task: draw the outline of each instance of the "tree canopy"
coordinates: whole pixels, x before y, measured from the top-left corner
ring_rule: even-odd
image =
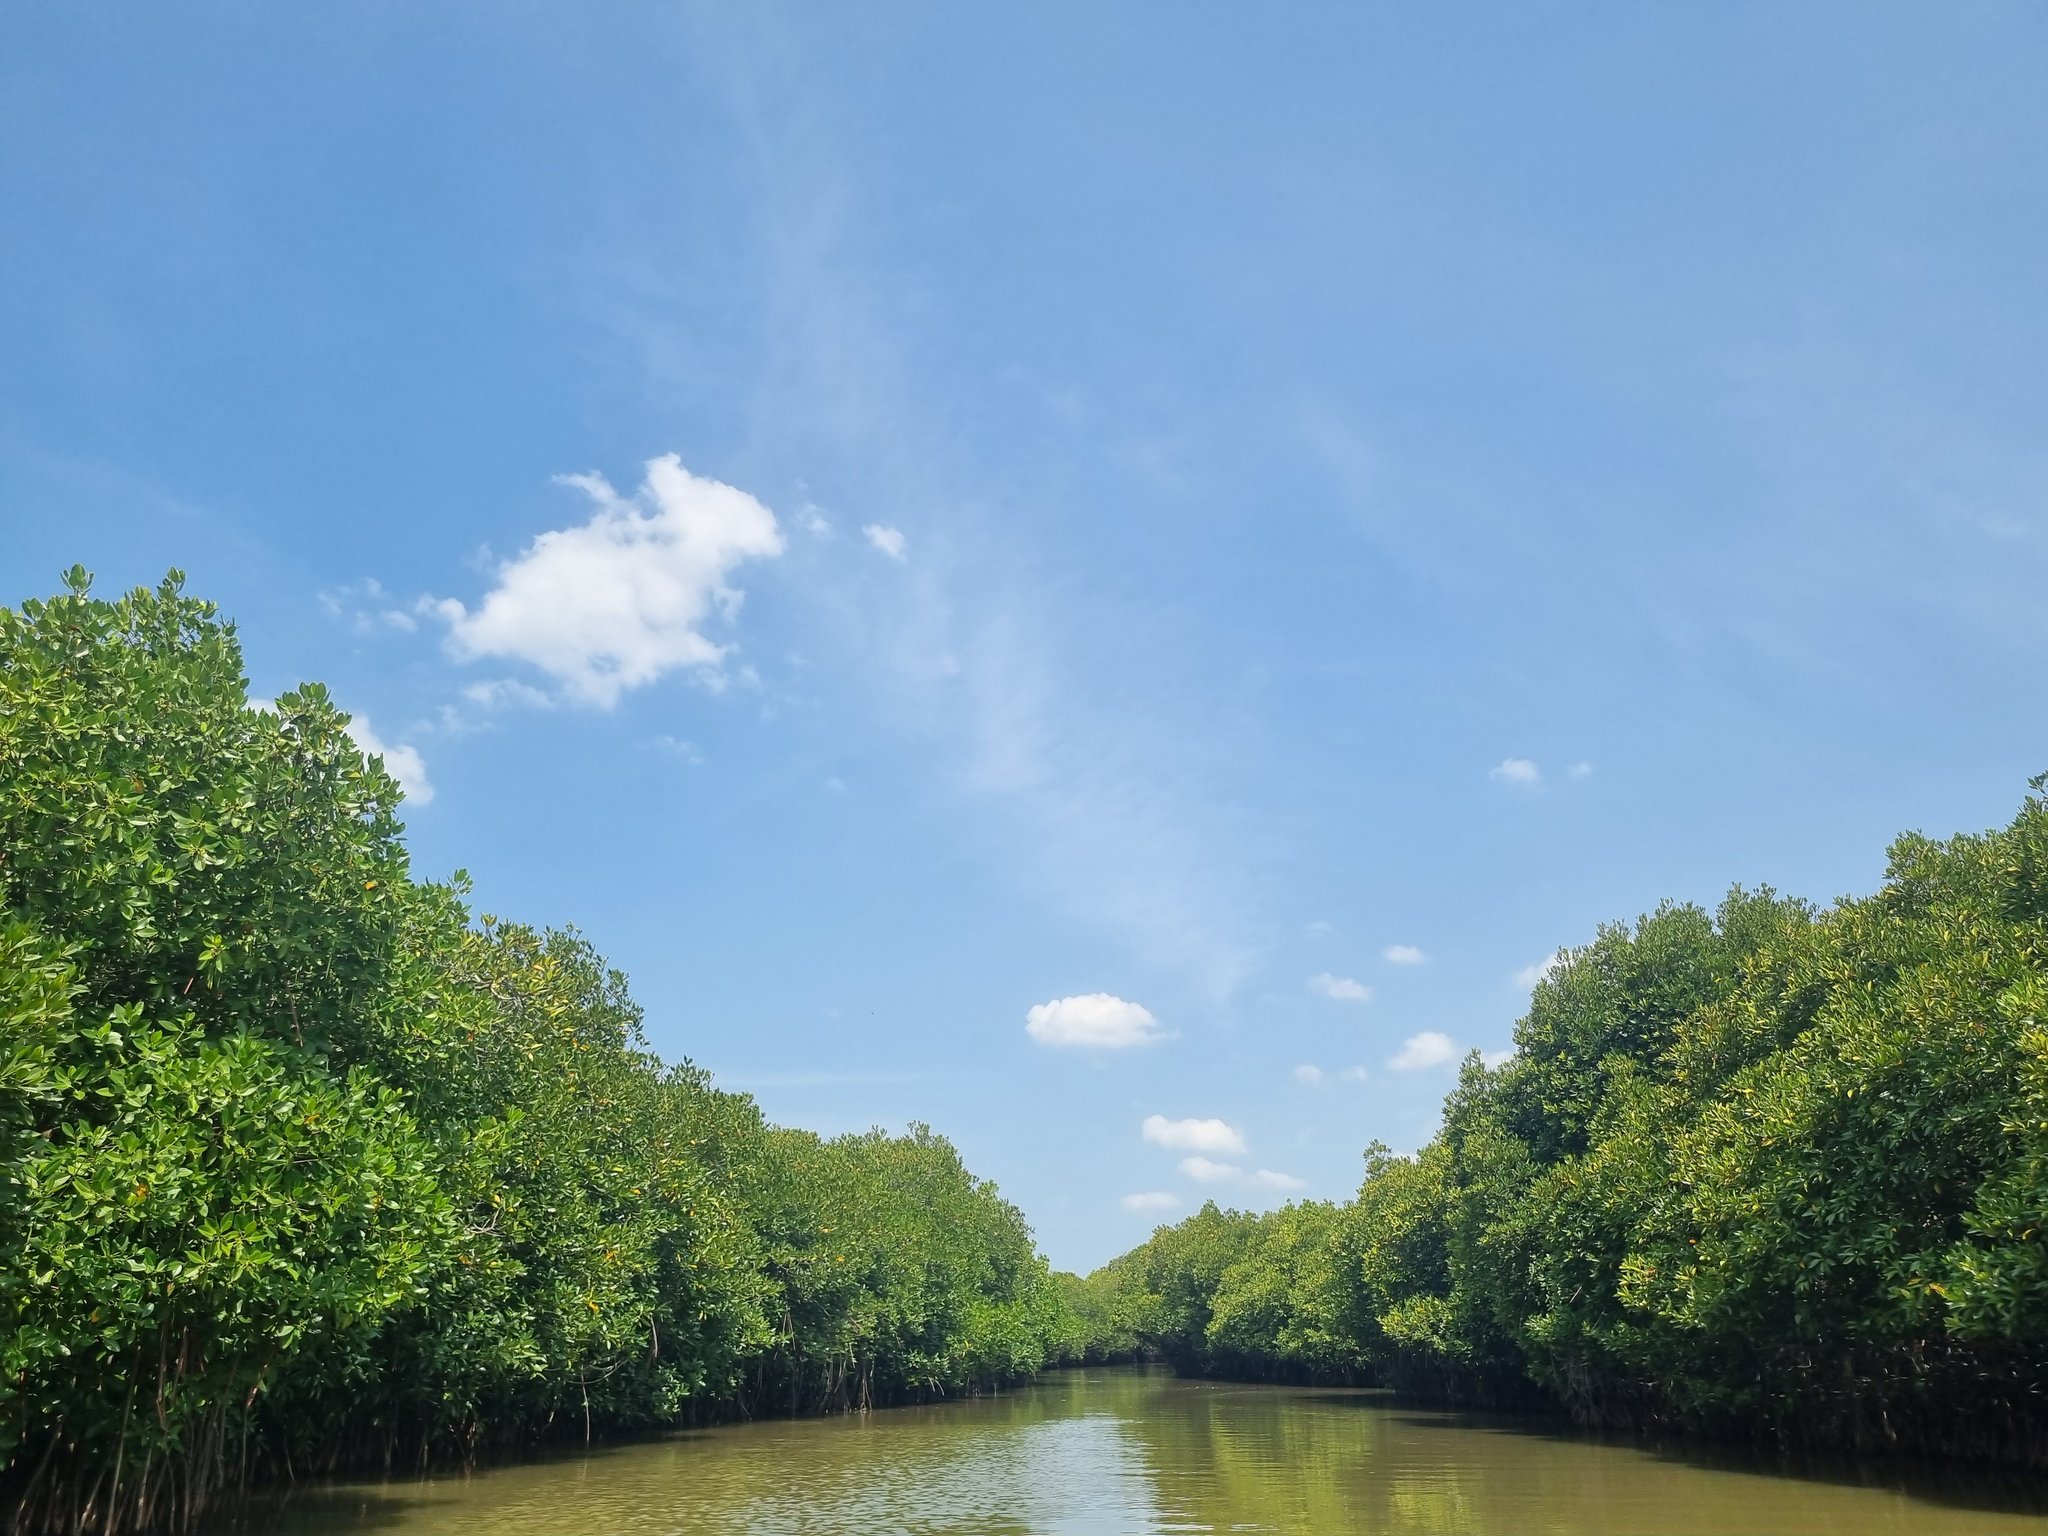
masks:
[[[0,612],[0,1487],[26,1529],[114,1531],[189,1523],[216,1492],[274,1472],[417,1464],[541,1438],[756,1411],[803,1411],[971,1391],[1029,1375],[1077,1330],[1020,1214],[927,1128],[826,1139],[767,1125],[752,1101],[649,1052],[627,983],[583,937],[470,912],[464,882],[415,879],[401,838],[399,786],[347,734],[348,719],[314,683],[252,708],[235,631],[178,578],[105,602],[75,570],[63,595]]]
[[[1343,1206],[1299,1204],[1259,1218],[1205,1208],[1087,1280],[1095,1318],[1190,1370],[1382,1382],[1480,1402],[1550,1401],[1593,1423],[1688,1427],[1832,1444],[2048,1458],[2048,916],[2048,808],[2039,779],[2010,826],[1980,835],[1898,840],[1880,891],[1824,910],[1768,891],[1733,890],[1715,912],[1680,903],[1602,930],[1539,982],[1506,1063],[1467,1059],[1434,1139],[1409,1157],[1372,1149],[1357,1197]]]

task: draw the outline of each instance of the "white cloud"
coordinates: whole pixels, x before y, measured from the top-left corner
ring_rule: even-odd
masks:
[[[1168,1035],[1145,1007],[1103,992],[1058,999],[1030,1007],[1026,1017],[1026,1032],[1035,1040],[1047,1046],[1122,1049],[1150,1044]]]
[[[1511,1045],[1501,1049],[1482,1052],[1482,1059],[1488,1067],[1498,1067],[1513,1059],[1516,1053],[1516,1047]]]
[[[1179,1197],[1170,1192],[1162,1191],[1146,1191],[1124,1195],[1120,1202],[1124,1208],[1134,1211],[1164,1211],[1178,1208],[1182,1203]]]
[[[1351,978],[1337,976],[1326,972],[1310,978],[1308,987],[1323,996],[1334,1000],[1357,1003],[1367,1002],[1372,995],[1371,988]]]
[[[1395,944],[1386,947],[1383,951],[1383,958],[1390,963],[1401,965],[1418,965],[1425,962],[1426,956],[1423,950],[1414,945]]]
[[[899,563],[907,562],[907,546],[905,536],[901,530],[886,525],[868,524],[863,527],[862,532],[871,546],[890,559]]]
[[[1303,931],[1305,938],[1316,939],[1327,937],[1334,932],[1334,925],[1326,920],[1318,919],[1305,923]]]
[[[702,752],[690,742],[667,734],[662,734],[653,739],[654,747],[665,754],[692,766],[701,766],[705,761]]]
[[[1567,771],[1569,777],[1575,780],[1582,780],[1592,775],[1595,766],[1589,761],[1579,761],[1570,765]]]
[[[509,679],[490,679],[466,685],[462,690],[463,697],[486,709],[512,705],[522,705],[532,707],[547,707],[553,704],[553,698],[543,691],[523,682]]]
[[[518,557],[496,565],[496,584],[474,611],[453,599],[438,600],[431,609],[449,625],[448,646],[459,659],[506,658],[528,662],[548,674],[573,701],[610,709],[623,693],[681,668],[718,687],[728,649],[703,633],[714,612],[731,622],[744,596],[727,582],[742,561],[778,557],[785,545],[772,511],[743,490],[689,473],[674,453],[648,461],[642,486],[632,497],[622,497],[597,473],[559,477],[588,496],[595,509],[587,523],[542,533]]]
[[[366,716],[357,713],[348,723],[347,732],[366,758],[382,758],[385,770],[398,784],[410,803],[421,806],[431,803],[435,794],[420,753],[413,746],[406,744],[388,745],[377,735]]]
[[[1409,1037],[1404,1043],[1402,1050],[1388,1059],[1387,1064],[1391,1070],[1404,1072],[1430,1069],[1453,1061],[1457,1055],[1457,1048],[1449,1037],[1437,1031],[1425,1031]]]
[[[1294,1067],[1292,1075],[1295,1081],[1307,1086],[1318,1086],[1331,1082],[1356,1083],[1366,1081],[1369,1075],[1364,1066],[1353,1066],[1342,1069],[1326,1071],[1318,1065],[1305,1064]]]
[[[1563,952],[1559,949],[1538,963],[1524,967],[1515,974],[1514,981],[1518,988],[1532,989],[1541,982],[1550,978],[1560,971],[1564,962]]]
[[[1286,1173],[1268,1169],[1258,1169],[1249,1178],[1248,1182],[1259,1188],[1287,1191],[1298,1191],[1308,1188],[1308,1181]]]
[[[1489,776],[1499,781],[1520,786],[1533,786],[1541,781],[1541,770],[1534,761],[1522,758],[1509,757],[1489,771]]]
[[[1175,1150],[1206,1152],[1244,1152],[1247,1146],[1240,1131],[1221,1120],[1188,1118],[1173,1121],[1155,1113],[1143,1120],[1141,1130],[1145,1141]]]
[[[1237,1184],[1263,1190],[1292,1192],[1308,1188],[1308,1181],[1284,1172],[1263,1168],[1248,1172],[1242,1166],[1195,1155],[1181,1160],[1177,1168],[1182,1175],[1195,1182],[1211,1184]]]
[[[808,502],[803,505],[798,514],[799,519],[808,533],[817,538],[828,538],[832,533],[832,524],[817,506]]]

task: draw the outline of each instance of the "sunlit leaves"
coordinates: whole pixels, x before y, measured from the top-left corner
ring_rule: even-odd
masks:
[[[234,632],[174,574],[159,588],[99,602],[77,569],[60,597],[0,612],[0,1495],[20,1500],[26,1524],[83,1529],[187,1520],[218,1486],[252,1473],[459,1456],[557,1433],[666,1422],[686,1413],[836,1406],[992,1385],[1035,1369],[1074,1325],[1018,1214],[929,1132],[819,1140],[766,1127],[752,1101],[649,1054],[625,980],[581,937],[468,914],[464,881],[414,883],[399,835],[397,786],[356,748],[325,689],[313,683],[251,709]]]

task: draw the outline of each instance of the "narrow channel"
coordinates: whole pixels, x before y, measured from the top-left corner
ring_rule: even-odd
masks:
[[[713,1531],[788,1536],[947,1532],[1010,1536],[1236,1532],[1379,1533],[1394,1536],[1822,1536],[1826,1533],[2048,1533],[2048,1492],[2036,1481],[1979,1469],[1868,1461],[1790,1465],[1739,1448],[1601,1441],[1543,1421],[1420,1408],[1375,1391],[1200,1382],[1136,1367],[1055,1372],[1017,1392],[958,1403],[807,1420],[770,1420],[689,1432],[460,1476],[312,1488],[254,1506],[215,1532],[309,1536],[675,1536]]]

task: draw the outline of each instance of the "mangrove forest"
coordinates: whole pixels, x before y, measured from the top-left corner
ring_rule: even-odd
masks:
[[[928,1128],[828,1138],[767,1124],[753,1100],[650,1052],[628,985],[583,936],[473,910],[463,878],[422,880],[409,868],[395,783],[318,684],[252,704],[235,629],[178,578],[105,601],[75,569],[61,594],[0,612],[0,1506],[20,1534],[184,1529],[251,1486],[348,1472],[395,1473],[655,1427],[964,1397],[1067,1363],[1164,1359],[1183,1375],[1386,1386],[1439,1400],[1564,1411],[1582,1422],[1819,1446],[2048,1462],[2048,808],[2039,782],[2003,830],[1895,843],[1881,890],[1828,906],[1737,887],[1713,910],[1676,902],[1566,952],[1536,988],[1506,1061],[1466,1060],[1433,1140],[1409,1156],[1372,1144],[1356,1198],[1252,1214],[1207,1206],[1086,1278],[1050,1272],[1022,1215]]]

